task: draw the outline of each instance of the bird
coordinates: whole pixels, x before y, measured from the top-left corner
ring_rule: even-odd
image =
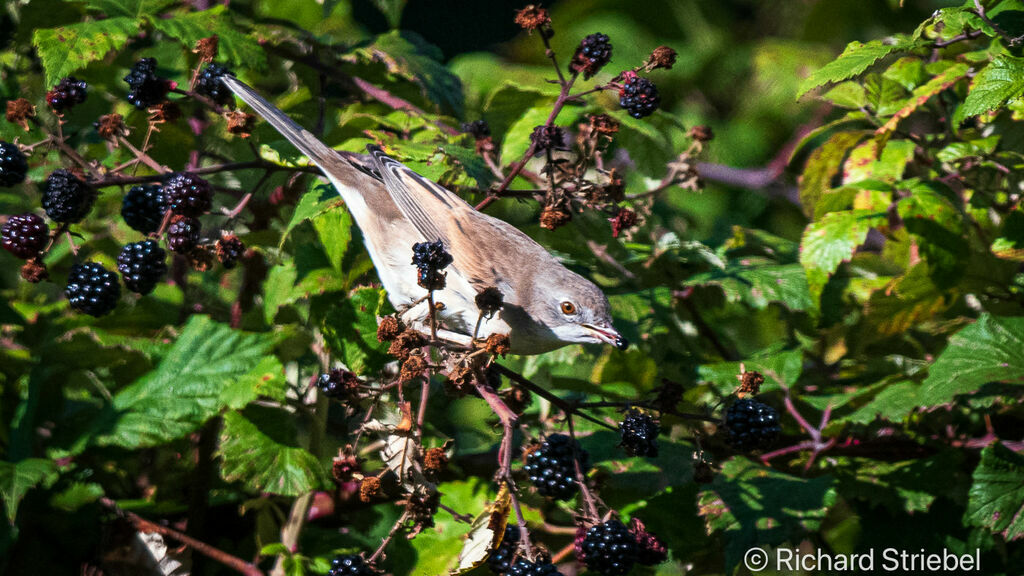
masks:
[[[428,179],[388,155],[378,146],[369,143],[366,155],[336,150],[325,144],[235,76],[224,75],[222,82],[316,165],[337,190],[359,229],[382,285],[404,324],[421,332],[430,332],[428,291],[417,284],[416,269],[410,260],[414,243],[441,241],[454,262],[447,268],[445,287],[433,293],[437,317],[436,336],[465,346],[494,334],[508,335],[510,353],[521,355],[542,354],[570,344],[605,343],[625,351],[629,344],[613,326],[610,304],[604,292],[589,280],[572,271],[530,237],[507,222],[478,211],[457,194]],[[488,287],[500,291],[502,306],[493,314],[483,317],[474,299]]]

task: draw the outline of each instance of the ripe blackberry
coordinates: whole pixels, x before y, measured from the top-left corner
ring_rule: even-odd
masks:
[[[509,576],[553,576],[561,574],[553,564],[549,561],[543,561],[531,562],[524,559],[520,559],[511,567],[508,573]]]
[[[551,126],[541,125],[535,127],[530,136],[530,140],[534,145],[535,156],[547,150],[565,150],[566,133],[563,128],[556,126]]]
[[[90,210],[97,196],[96,191],[69,171],[64,169],[58,169],[49,175],[45,182],[42,197],[42,205],[48,217],[56,222],[67,223],[75,223],[81,221]]]
[[[582,544],[583,555],[587,567],[606,576],[620,576],[627,573],[633,566],[636,560],[637,546],[635,536],[619,521],[615,519],[590,527]]]
[[[354,395],[358,392],[358,387],[361,383],[357,375],[349,371],[338,369],[333,369],[325,373],[321,374],[317,381],[317,386],[321,393],[330,398],[343,398]]]
[[[0,244],[7,250],[19,258],[28,259],[37,257],[46,246],[49,239],[49,229],[44,220],[35,214],[29,213],[10,217],[0,229]]]
[[[327,573],[327,576],[373,576],[377,574],[376,570],[369,566],[361,556],[357,555],[339,555],[334,558],[331,563],[331,567]]]
[[[588,467],[588,454],[571,437],[561,434],[553,434],[547,438],[540,448],[529,454],[524,468],[530,480],[537,487],[539,494],[559,500],[568,500],[576,493],[577,487],[575,472],[574,451],[579,456],[581,469],[585,471]]]
[[[634,73],[627,73],[626,78],[620,91],[620,106],[625,109],[632,116],[639,119],[651,114],[658,108],[660,101],[660,96],[657,88],[653,82]]]
[[[139,294],[149,294],[167,271],[166,254],[156,241],[152,240],[145,241],[129,244],[124,247],[118,257],[118,269],[128,289]]]
[[[412,264],[416,265],[418,270],[417,281],[420,286],[429,290],[439,290],[445,287],[445,276],[440,272],[453,262],[453,257],[445,250],[443,242],[439,240],[432,242],[422,242],[414,244]]]
[[[475,120],[475,121],[464,123],[461,126],[462,132],[472,135],[474,139],[479,140],[491,136],[489,125],[485,120]]]
[[[199,216],[209,210],[212,205],[212,188],[207,181],[190,172],[175,172],[167,179],[162,188],[162,192],[170,209],[176,214],[187,216]]]
[[[0,186],[7,187],[11,187],[24,181],[28,170],[28,166],[26,158],[17,145],[4,141],[0,141]]]
[[[221,78],[225,75],[231,75],[232,73],[227,67],[217,64],[209,64],[200,74],[196,81],[195,88],[195,92],[209,98],[218,104],[226,106],[234,102],[234,94],[221,82]]]
[[[132,187],[124,197],[122,201],[121,214],[126,223],[133,229],[144,234],[148,234],[158,230],[167,208],[166,199],[159,184],[149,184]]]
[[[658,454],[657,437],[660,431],[658,423],[647,413],[631,410],[620,424],[620,433],[621,439],[620,444],[629,456],[641,456],[656,457]]]
[[[65,291],[71,307],[81,312],[97,317],[105,315],[114,309],[120,296],[120,286],[116,275],[99,264],[94,262],[88,262],[84,264],[76,264],[72,266]]]
[[[77,80],[74,76],[70,76],[63,79],[46,94],[46,102],[52,109],[58,112],[69,109],[76,105],[85,102],[87,95],[87,82]]]
[[[583,74],[584,79],[589,79],[611,60],[612,52],[612,46],[607,35],[599,33],[589,35],[582,40],[575,53],[570,63],[571,70]]]
[[[246,249],[245,245],[235,234],[226,234],[216,242],[216,253],[219,260],[226,268],[231,269],[235,267],[244,254]]]
[[[779,416],[774,408],[753,398],[745,398],[737,401],[730,406],[726,413],[725,422],[728,443],[737,450],[746,451],[766,448],[772,444],[781,431]]]
[[[200,239],[201,225],[200,221],[196,218],[185,216],[175,216],[171,221],[167,230],[168,246],[172,251],[180,253],[187,253],[193,250],[197,245]]]
[[[509,572],[512,566],[512,561],[518,549],[521,535],[518,525],[510,523],[506,525],[503,537],[498,546],[491,551],[487,561],[490,569],[493,573],[500,576]]]
[[[124,78],[130,88],[127,100],[138,109],[143,109],[157,104],[164,100],[170,88],[170,81],[156,76],[157,62],[155,58],[143,58],[136,63]]]

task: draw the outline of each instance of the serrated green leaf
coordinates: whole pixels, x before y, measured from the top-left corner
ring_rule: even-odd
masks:
[[[328,482],[326,473],[317,458],[304,449],[282,444],[261,432],[255,424],[237,412],[232,411],[225,414],[221,443],[218,453],[222,461],[221,474],[226,481],[243,483],[247,490],[289,496],[296,496],[326,486]]]
[[[982,114],[1003,105],[1006,101],[1019,97],[1024,90],[1024,59],[1001,54],[976,75],[966,98],[961,106],[957,108],[953,120],[958,125],[966,118]]]
[[[976,322],[964,328],[951,337],[946,348],[931,367],[921,390],[921,400],[926,407],[950,402],[956,395],[974,393],[982,386],[991,382],[1024,383],[1024,356],[1020,353],[1024,348],[1024,317],[998,317],[984,313]]]
[[[331,184],[321,184],[316,186],[301,197],[281,238],[279,248],[283,246],[290,233],[300,224],[336,207],[343,205],[342,199]]]
[[[936,157],[943,162],[954,162],[963,158],[981,156],[991,154],[995,149],[1001,139],[1001,135],[993,135],[988,137],[974,140],[953,142],[937,152]]]
[[[384,352],[387,347],[378,342],[376,335],[377,327],[376,316],[380,314],[385,303],[386,291],[374,288],[361,288],[352,292],[348,298],[328,297],[317,299],[315,307],[322,318],[321,325],[325,339],[331,351],[339,357],[351,371],[361,374],[374,371],[382,367],[388,357]]]
[[[826,476],[810,480],[788,476],[742,457],[737,457],[728,461],[709,489],[703,490],[700,495],[700,512],[709,531],[720,533],[725,540],[726,573],[733,573],[733,568],[740,563],[745,552],[755,546],[772,546],[788,541],[798,541],[807,534],[817,531],[836,500],[836,493],[832,478]]]
[[[171,5],[175,4],[175,0],[87,0],[86,5],[89,10],[94,10],[102,13],[109,17],[118,16],[125,16],[137,18],[145,14],[155,14]]]
[[[258,366],[273,343],[272,335],[243,332],[215,322],[205,316],[192,316],[172,348],[155,369],[115,395],[113,399],[114,419],[109,430],[104,429],[107,423],[98,424],[101,434],[93,439],[96,444],[135,448],[158,445],[190,433],[223,408],[221,397],[222,388],[245,376]]]
[[[869,334],[893,335],[903,334],[917,324],[946,309],[954,303],[954,297],[939,288],[931,277],[931,271],[928,265],[924,261],[911,268],[907,274],[895,280],[884,289],[875,291],[865,306],[866,318]]]
[[[742,301],[755,309],[762,309],[772,302],[778,302],[795,311],[807,310],[813,306],[808,289],[806,274],[800,264],[789,264],[781,265],[746,259],[743,265],[732,263],[723,270],[715,270],[695,275],[686,281],[685,285],[715,285],[721,287],[727,299],[732,302]]]
[[[805,229],[801,243],[800,262],[807,271],[812,294],[819,294],[826,281],[838,268],[841,263],[850,259],[856,250],[865,240],[870,229],[886,222],[886,214],[868,210],[852,210],[828,213],[822,219],[812,223]]]
[[[316,215],[311,220],[332,267],[340,274],[342,273],[342,264],[348,251],[352,235],[353,221],[347,209],[339,206],[335,206]]]
[[[38,459],[26,459],[15,463],[0,461],[0,495],[3,501],[9,523],[13,525],[16,517],[19,504],[28,490],[45,481],[51,480],[56,474],[56,465],[52,460]]]
[[[822,96],[823,99],[839,107],[855,110],[859,110],[867,105],[867,97],[863,86],[857,82],[847,81],[839,84],[831,89]]]
[[[833,181],[838,174],[843,162],[850,150],[870,133],[864,131],[846,131],[833,134],[828,140],[809,155],[799,182],[799,192],[801,204],[806,215],[814,216],[819,200],[833,188]]]
[[[546,107],[536,107],[528,110],[510,126],[502,142],[501,157],[518,159],[526,152],[530,145],[530,137],[535,127],[543,125],[550,113],[550,109]]]
[[[263,69],[266,65],[266,55],[263,49],[254,38],[241,32],[231,24],[226,5],[217,5],[207,10],[177,15],[171,18],[159,18],[152,14],[147,20],[157,30],[180,41],[185,47],[192,49],[198,40],[214,35],[218,35],[218,59],[243,69]]]
[[[1024,455],[1015,453],[997,440],[981,452],[981,461],[973,475],[973,483],[970,489],[966,515],[966,519],[974,526],[981,526],[998,533],[1008,542],[1024,538],[1024,485],[1021,481],[1024,476]]]
[[[484,116],[487,121],[496,142],[501,142],[511,125],[527,111],[550,99],[540,92],[511,82],[505,82],[490,93],[483,108]]]
[[[806,78],[800,85],[797,96],[799,98],[811,90],[823,85],[847,79],[862,73],[879,60],[892,53],[898,51],[906,50],[914,46],[914,40],[907,38],[901,37],[887,41],[879,40],[874,40],[867,43],[855,42],[850,43],[839,57],[816,71]]]
[[[129,38],[139,33],[140,25],[136,19],[127,17],[116,17],[106,19],[82,22],[49,29],[38,29],[34,32],[32,43],[36,48],[46,73],[46,85],[54,85],[62,78],[86,66],[90,63],[103,59],[110,51],[119,49],[125,45]]]
[[[1002,259],[1018,262],[1024,262],[1024,212],[1018,209],[1010,213],[1006,218],[1001,230],[1000,236],[993,241],[991,248],[993,254]]]

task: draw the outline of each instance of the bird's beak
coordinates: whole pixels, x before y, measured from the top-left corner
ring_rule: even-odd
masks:
[[[590,324],[583,324],[583,326],[589,330],[601,341],[612,345],[620,350],[624,350],[628,348],[629,342],[625,339],[613,328],[609,326],[598,326]]]

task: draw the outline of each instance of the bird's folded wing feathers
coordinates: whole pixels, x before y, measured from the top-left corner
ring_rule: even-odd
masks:
[[[451,240],[438,223],[436,219],[453,217],[461,205],[468,206],[461,198],[437,184],[426,179],[386,154],[378,146],[371,145],[367,147],[378,171],[385,184],[392,199],[403,214],[427,240],[442,240],[446,246],[451,247]]]

